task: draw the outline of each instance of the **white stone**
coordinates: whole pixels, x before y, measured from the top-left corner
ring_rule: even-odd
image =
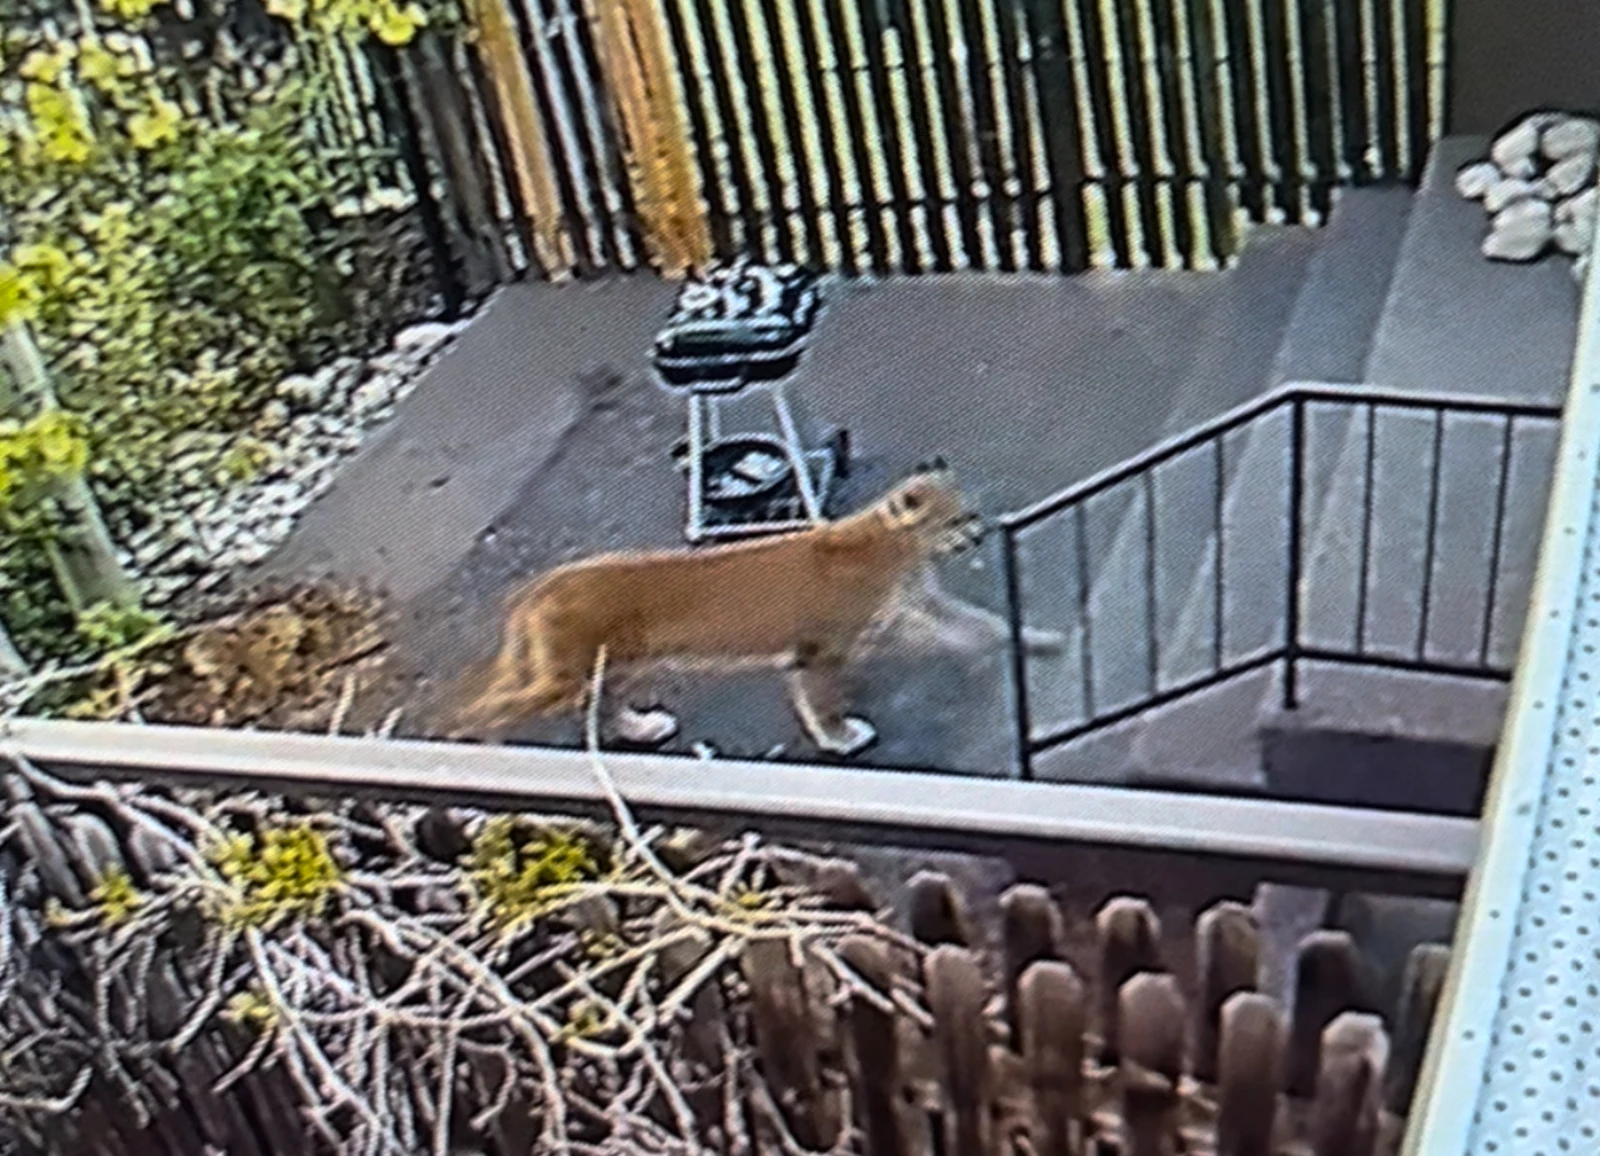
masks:
[[[1481,161],[1464,167],[1458,171],[1456,178],[1456,187],[1459,194],[1468,200],[1481,200],[1492,187],[1502,180],[1499,170],[1491,161]]]
[[[1567,219],[1578,220],[1584,219],[1593,220],[1600,205],[1600,190],[1590,187],[1566,199],[1556,206],[1555,214],[1557,220]]]
[[[1527,198],[1510,205],[1495,216],[1491,232],[1482,245],[1482,253],[1492,260],[1520,262],[1531,261],[1542,253],[1551,240],[1553,213],[1551,206],[1542,200]]]
[[[454,326],[436,322],[424,322],[404,328],[394,338],[394,349],[414,352],[416,356],[425,357],[454,336],[457,331]]]
[[[1502,134],[1494,141],[1490,151],[1491,158],[1500,170],[1508,175],[1521,175],[1524,167],[1539,152],[1541,131],[1544,126],[1541,116],[1547,114],[1533,114]]]
[[[1572,273],[1575,281],[1581,286],[1585,283],[1591,258],[1587,253],[1577,258],[1572,265]]]
[[[317,377],[300,374],[295,374],[281,380],[275,389],[276,396],[299,408],[311,409],[318,407],[324,400],[331,382]]]
[[[314,403],[317,408],[340,402],[359,381],[364,369],[363,362],[356,358],[346,357],[337,360],[319,369],[314,376],[317,386],[318,400]]]
[[[1539,171],[1539,163],[1532,157],[1525,157],[1497,167],[1504,177],[1520,180],[1532,181],[1537,178]]]
[[[367,360],[366,367],[368,374],[373,377],[382,376],[394,378],[397,388],[400,379],[411,373],[415,372],[418,367],[419,357],[413,352],[396,352],[377,355]]]
[[[1593,246],[1595,223],[1594,217],[1590,215],[1582,219],[1570,218],[1556,222],[1552,232],[1553,241],[1561,251],[1573,256],[1587,254]]]
[[[260,416],[259,425],[263,431],[274,431],[279,430],[287,426],[292,416],[289,405],[283,400],[275,399],[268,402],[263,408]]]
[[[1484,207],[1490,214],[1498,214],[1508,206],[1520,200],[1537,195],[1537,186],[1532,182],[1514,178],[1503,178],[1495,183],[1487,192],[1483,198]]]
[[[1593,182],[1596,164],[1595,154],[1589,153],[1576,153],[1568,156],[1551,165],[1540,182],[1541,194],[1552,199],[1565,197],[1574,194]]]
[[[1554,161],[1581,154],[1587,154],[1593,157],[1600,149],[1600,122],[1590,117],[1564,116],[1546,127],[1541,134],[1540,149],[1544,156]]]
[[[365,416],[391,402],[397,385],[396,379],[386,375],[380,375],[372,378],[357,388],[350,396],[350,404],[354,413],[359,416]]]

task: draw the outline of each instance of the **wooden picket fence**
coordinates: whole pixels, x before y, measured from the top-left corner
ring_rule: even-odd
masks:
[[[670,275],[737,254],[799,261],[819,270],[879,274],[967,270],[1072,272],[1095,267],[1221,268],[1233,259],[1244,222],[1321,223],[1339,185],[1416,180],[1444,122],[1449,0],[583,0],[459,0],[466,36],[431,28],[401,51],[373,43],[327,49],[342,99],[328,123],[314,126],[333,155],[376,143],[394,149],[397,163],[371,170],[374,184],[411,197],[452,308],[522,274],[555,279],[648,268]],[[228,17],[247,39],[271,25],[255,0],[238,0]]]
[[[901,899],[910,935],[902,942],[861,934],[844,937],[837,950],[851,983],[780,940],[750,941],[719,982],[702,983],[684,1018],[682,1054],[716,1065],[731,1037],[751,1035],[762,1085],[732,1102],[725,1091],[683,1095],[705,1137],[701,1152],[730,1156],[829,1151],[857,1156],[1173,1156],[1176,1152],[1258,1156],[1387,1156],[1398,1143],[1447,964],[1448,948],[1429,944],[1411,951],[1398,1008],[1373,1014],[1360,953],[1347,932],[1315,931],[1298,945],[1289,1009],[1259,991],[1266,962],[1260,933],[1248,906],[1217,902],[1175,936],[1143,897],[1113,896],[1086,923],[1070,924],[1049,891],[1032,883],[1014,886],[1000,898],[998,926],[979,926],[951,877],[925,870],[910,878]],[[328,1151],[282,1065],[252,1071],[221,1092],[213,1086],[252,1046],[249,1030],[220,1020],[171,1059],[171,1081],[152,1120],[136,1125],[113,1089],[98,1080],[52,1132],[57,1148],[95,1156],[199,1156],[222,1148],[241,1155]],[[89,811],[57,815],[63,836],[34,867],[44,880],[94,877],[96,856],[142,857]],[[457,1139],[451,1151],[516,1156],[540,1151],[538,1110],[513,1089],[510,1105],[485,1132]],[[162,964],[148,971],[152,1012],[176,1023],[205,997],[193,969]],[[878,910],[855,864],[835,858],[810,879],[831,910]],[[465,1121],[508,1092],[492,1073],[463,1076],[454,1119]],[[704,957],[664,951],[658,962],[664,991],[706,970]],[[70,991],[83,985],[67,958],[60,960]],[[448,823],[433,838],[460,841]]]
[[[1071,272],[1094,266],[1219,267],[1235,254],[1241,221],[1319,223],[1337,185],[1415,180],[1443,123],[1449,0],[662,0],[472,0],[479,50],[537,268],[552,276],[650,264],[668,272],[739,252],[851,273],[985,269]]]
[[[1410,953],[1399,1007],[1386,1017],[1367,1011],[1363,960],[1347,932],[1317,931],[1303,939],[1297,951],[1292,1009],[1257,991],[1262,971],[1261,940],[1249,908],[1232,900],[1211,906],[1192,925],[1192,968],[1180,975],[1163,956],[1161,923],[1145,898],[1113,897],[1098,911],[1092,928],[1068,929],[1048,891],[1035,885],[1016,885],[1003,896],[998,951],[984,950],[949,878],[925,871],[908,883],[911,933],[931,950],[920,961],[863,938],[846,942],[841,953],[870,987],[916,991],[915,1014],[891,1014],[858,997],[830,1016],[812,978],[779,950],[745,964],[763,1066],[794,1137],[817,1150],[829,1150],[852,1125],[861,1156],[1102,1156],[1167,1156],[1176,1152],[1261,1156],[1304,1150],[1316,1156],[1377,1156],[1398,1146],[1448,962],[1448,947],[1425,943]],[[842,898],[871,903],[848,869],[834,881]],[[1071,960],[1073,939],[1092,943],[1089,960]],[[854,1118],[841,1114],[846,1086]]]

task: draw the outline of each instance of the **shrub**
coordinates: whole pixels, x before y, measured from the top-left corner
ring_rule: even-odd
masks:
[[[46,18],[0,0],[0,327],[27,322],[49,368],[55,396],[82,435],[86,466],[116,525],[139,524],[137,510],[180,485],[169,469],[172,439],[191,433],[239,433],[251,424],[283,374],[308,368],[393,323],[386,294],[361,283],[373,232],[371,221],[336,210],[361,200],[367,175],[389,158],[380,146],[332,152],[308,128],[327,119],[337,89],[329,50],[367,35],[402,45],[428,20],[420,6],[401,0],[267,0],[274,31],[245,53],[230,34],[231,8],[181,18],[161,0],[102,0]],[[9,448],[37,416],[38,398],[19,388],[7,394],[0,378],[0,443],[0,541],[11,603],[49,603],[32,585],[41,569],[13,556],[37,548],[41,507],[7,498],[7,479],[23,475]],[[248,453],[217,473],[225,481],[245,481],[254,473]],[[30,622],[52,617],[43,606],[27,606],[12,631],[27,640]]]

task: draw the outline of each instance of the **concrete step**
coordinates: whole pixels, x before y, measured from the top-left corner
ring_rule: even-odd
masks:
[[[1329,221],[1319,232],[1319,246],[1297,298],[1285,336],[1274,359],[1270,384],[1301,380],[1337,382],[1362,382],[1371,344],[1390,286],[1411,212],[1414,192],[1407,186],[1385,186],[1337,190]]]
[[[1415,199],[1400,254],[1362,379],[1396,389],[1463,393],[1537,401],[1558,401],[1564,396],[1575,346],[1579,291],[1565,258],[1549,257],[1530,265],[1489,262],[1479,251],[1488,223],[1481,205],[1461,198],[1452,187],[1456,171],[1488,153],[1486,137],[1447,137],[1435,147]]]
[[[1468,816],[1480,814],[1508,695],[1507,684],[1361,667],[1301,665],[1299,708],[1285,712],[1277,699],[1264,699],[1259,717],[1261,762],[1266,792],[1276,798],[1340,805],[1355,805]]]

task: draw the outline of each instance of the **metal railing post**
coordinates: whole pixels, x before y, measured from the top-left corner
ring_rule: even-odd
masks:
[[[1303,521],[1305,498],[1305,400],[1302,396],[1291,400],[1291,414],[1286,571],[1287,575],[1284,652],[1283,707],[1287,710],[1296,710],[1299,704],[1298,665],[1300,638]]]
[[[1007,622],[1009,633],[1009,666],[1013,695],[1015,730],[1014,736],[1016,776],[1024,782],[1033,779],[1031,740],[1031,714],[1028,694],[1026,652],[1023,645],[1023,614],[1015,529],[1002,521],[1001,528],[1002,562],[1004,577]]]

